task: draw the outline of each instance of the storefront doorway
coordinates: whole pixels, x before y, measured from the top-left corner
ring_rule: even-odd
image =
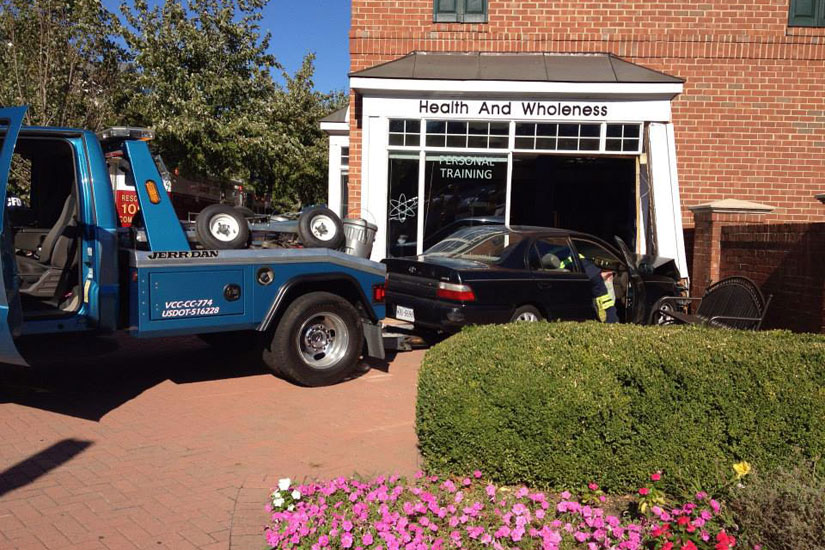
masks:
[[[636,225],[636,157],[625,158],[515,154],[513,160],[510,225],[529,225],[564,228],[590,233],[612,243],[616,235],[620,236],[632,249],[635,245]]]

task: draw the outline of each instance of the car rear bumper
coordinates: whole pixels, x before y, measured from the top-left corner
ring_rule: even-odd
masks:
[[[467,325],[478,324],[504,323],[509,321],[512,314],[511,309],[498,306],[482,305],[419,297],[387,291],[386,298],[386,316],[398,319],[396,307],[401,306],[413,310],[415,319],[413,323],[417,326],[453,332]]]

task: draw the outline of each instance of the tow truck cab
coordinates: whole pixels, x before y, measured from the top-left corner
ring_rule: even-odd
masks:
[[[217,333],[228,335],[259,333],[271,366],[299,383],[314,385],[337,381],[357,358],[365,341],[369,354],[383,356],[379,321],[385,316],[381,288],[385,274],[383,265],[328,249],[204,250],[189,245],[146,141],[152,135],[137,129],[122,128],[99,136],[87,130],[22,126],[26,107],[0,108],[0,204],[7,205],[0,213],[2,240],[0,299],[0,362],[25,365],[14,341],[21,337],[69,332],[126,330],[138,337]],[[145,228],[146,242],[138,242],[133,229],[120,227],[106,156],[118,158],[136,195]],[[302,310],[318,313],[305,319],[293,309],[300,298]],[[288,350],[274,349],[288,342],[297,342]],[[309,369],[307,378],[292,372]]]

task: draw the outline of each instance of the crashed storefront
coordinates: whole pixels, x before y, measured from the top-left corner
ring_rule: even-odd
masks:
[[[414,52],[403,58],[351,74],[350,85],[357,97],[357,127],[361,128],[360,191],[360,216],[379,226],[372,259],[418,254],[462,226],[495,223],[560,227],[592,233],[611,242],[616,234],[640,252],[675,258],[681,273],[687,274],[670,101],[683,90],[683,80],[604,54],[550,54],[434,53]],[[351,114],[346,110],[321,121],[330,138],[329,205],[340,214],[348,215],[347,198],[352,192],[347,163]]]

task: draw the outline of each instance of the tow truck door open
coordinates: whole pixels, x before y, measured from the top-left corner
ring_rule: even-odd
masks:
[[[2,143],[0,150],[0,207],[0,227],[2,231],[0,242],[0,293],[0,361],[18,365],[28,365],[17,350],[13,337],[22,324],[22,308],[18,290],[17,271],[12,233],[6,215],[7,188],[13,153],[17,139],[26,111],[26,107],[0,108],[0,136]]]

